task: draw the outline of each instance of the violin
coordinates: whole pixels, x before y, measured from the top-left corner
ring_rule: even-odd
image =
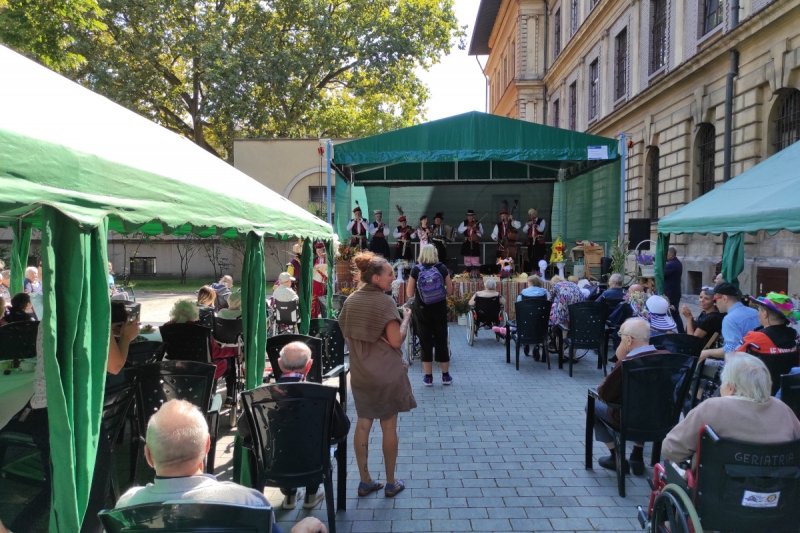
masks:
[[[517,250],[518,229],[513,224],[513,216],[514,210],[518,207],[519,201],[515,200],[510,213],[508,222],[505,223],[504,237],[500,245],[501,250],[504,258],[516,258]]]

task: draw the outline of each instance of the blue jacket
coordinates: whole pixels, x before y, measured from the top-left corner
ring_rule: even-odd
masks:
[[[681,298],[682,293],[681,289],[682,269],[682,264],[676,257],[666,262],[664,273],[664,280],[663,295],[669,299],[670,304],[675,306],[676,309],[678,309],[677,305]]]

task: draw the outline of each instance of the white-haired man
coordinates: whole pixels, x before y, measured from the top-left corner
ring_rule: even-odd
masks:
[[[649,343],[650,337],[650,324],[642,318],[630,318],[624,322],[620,328],[619,335],[621,340],[616,352],[618,361],[597,389],[601,401],[595,401],[595,417],[602,419],[616,427],[620,427],[620,412],[606,404],[622,405],[622,371],[621,362],[627,359],[644,357],[655,354],[665,354],[670,352],[658,350]],[[597,423],[595,427],[595,440],[605,443],[611,454],[599,459],[598,464],[604,468],[616,471],[617,451],[614,445],[613,437],[604,425]],[[623,471],[627,473],[631,467],[634,474],[640,475],[644,474],[643,443],[634,443],[630,459],[630,466],[624,458],[625,450],[622,449]]]
[[[279,285],[274,289],[272,297],[275,301],[286,302],[290,302],[299,300],[298,294],[292,289],[292,285],[295,280],[296,279],[287,272],[280,273],[277,281]]]
[[[479,298],[492,298],[498,296],[500,297],[500,303],[505,307],[506,302],[504,297],[497,290],[497,281],[493,278],[486,278],[484,281],[484,290],[478,291],[474,293],[469,302],[469,306],[474,306],[476,297]]]
[[[117,504],[117,508],[132,506],[141,504],[180,500],[187,500],[255,506],[269,506],[267,499],[258,491],[230,482],[220,482],[212,474],[204,474],[205,459],[210,447],[210,437],[206,421],[199,409],[187,401],[174,399],[167,402],[150,419],[146,432],[145,459],[156,471],[155,482],[143,487],[134,487],[121,496]],[[326,532],[325,526],[319,520],[308,517],[292,528],[292,533]],[[273,533],[280,532],[278,526],[273,526]]]

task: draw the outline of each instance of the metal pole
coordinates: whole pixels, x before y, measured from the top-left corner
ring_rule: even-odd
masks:
[[[331,161],[332,141],[330,138],[326,143],[326,159],[327,181],[327,190],[326,194],[327,200],[327,221],[330,225],[332,222],[331,197]]]
[[[625,233],[625,193],[627,149],[625,133],[619,134],[621,148],[620,152],[621,156],[621,174],[620,197],[621,204],[620,209],[619,232],[620,238],[624,239]]]

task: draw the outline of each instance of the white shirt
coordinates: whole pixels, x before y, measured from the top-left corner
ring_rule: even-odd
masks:
[[[299,298],[295,291],[290,287],[283,286],[281,285],[275,289],[272,295],[274,300],[284,302],[289,302],[298,300]]]
[[[464,222],[463,222],[459,225],[458,229],[458,233],[464,234],[467,230],[468,229]],[[483,232],[483,228],[481,223],[477,223],[477,234],[479,237],[482,236]]]
[[[546,222],[544,219],[540,219],[539,225],[535,225],[537,230],[540,235],[544,232],[546,226]],[[524,225],[523,232],[527,235],[531,225],[530,220]]]
[[[361,219],[360,225],[362,229],[361,234],[368,238],[369,235],[369,227],[367,221],[363,219]],[[356,219],[351,219],[347,226],[347,231],[351,231],[356,224]],[[352,237],[352,232],[351,235]]]
[[[491,235],[492,239],[496,241],[498,240],[499,230],[499,224],[496,224]],[[512,220],[514,221],[510,221],[510,225],[518,229],[521,227],[521,223],[516,220]]]
[[[383,231],[384,235],[385,236],[387,232],[387,226],[384,222],[380,221],[373,221],[369,226],[369,232],[373,235],[378,232],[380,226],[383,225],[384,227]]]

